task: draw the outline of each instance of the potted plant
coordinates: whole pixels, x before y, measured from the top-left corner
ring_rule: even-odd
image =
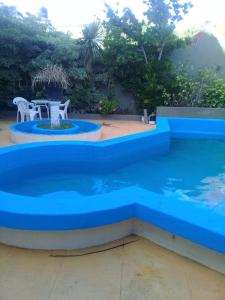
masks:
[[[60,126],[59,111],[59,106],[63,96],[63,90],[68,88],[69,83],[68,78],[66,73],[62,67],[54,64],[55,65],[48,65],[37,73],[33,78],[32,81],[32,86],[34,87],[38,85],[40,85],[44,86],[46,90],[47,98],[50,102],[51,118],[51,127],[55,128]]]

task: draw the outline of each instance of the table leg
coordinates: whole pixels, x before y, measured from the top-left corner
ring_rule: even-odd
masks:
[[[49,115],[49,107],[46,103],[45,107],[46,107],[48,119],[50,118]]]
[[[41,106],[38,106],[38,111],[40,120],[42,120]]]

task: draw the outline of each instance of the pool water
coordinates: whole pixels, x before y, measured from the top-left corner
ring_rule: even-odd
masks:
[[[106,193],[132,186],[136,186],[156,193],[165,195],[168,199],[175,197],[187,201],[200,201],[213,206],[225,201],[225,140],[172,140],[170,151],[167,155],[142,161],[113,171],[109,173],[80,172],[76,163],[66,164],[53,164],[32,166],[32,168],[22,168],[19,170],[14,170],[0,175],[0,189],[7,192],[34,197],[42,197],[48,195],[53,195],[63,191],[73,193],[75,197],[78,194],[89,196]]]

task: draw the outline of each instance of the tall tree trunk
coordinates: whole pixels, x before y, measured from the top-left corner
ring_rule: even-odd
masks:
[[[166,46],[166,41],[164,41],[160,49],[158,57],[158,61],[161,61],[163,52],[164,50],[165,44]]]
[[[148,64],[148,59],[143,45],[142,44],[140,49],[142,52],[145,60],[145,64]]]

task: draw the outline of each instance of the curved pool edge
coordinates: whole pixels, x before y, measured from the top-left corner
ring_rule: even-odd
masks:
[[[103,226],[102,226],[85,229],[75,230],[66,230],[47,231],[49,230],[42,231],[24,230],[8,228],[4,227],[0,228],[0,239],[1,243],[22,248],[33,249],[45,250],[74,249],[79,249],[96,246],[110,242],[127,236],[132,234],[132,220],[129,220]]]
[[[27,197],[19,197],[13,199],[7,198],[7,193],[0,193],[3,200],[3,194],[6,201],[0,212],[0,227],[18,229],[25,232],[28,231],[38,232],[43,231],[51,231],[51,232],[63,230],[67,231],[74,230],[85,230],[98,227],[107,226],[135,218],[152,225],[156,226],[161,229],[192,241],[210,249],[225,254],[225,220],[224,215],[225,209],[225,205],[216,211],[197,202],[187,201],[182,201],[175,198],[169,201],[165,196],[158,194],[136,187],[131,187],[119,191],[115,191],[107,194],[91,196],[85,202],[85,197],[77,196],[75,204],[73,199],[68,199],[64,203],[63,198],[57,197],[49,200],[47,196],[43,203],[35,203],[35,198]]]

